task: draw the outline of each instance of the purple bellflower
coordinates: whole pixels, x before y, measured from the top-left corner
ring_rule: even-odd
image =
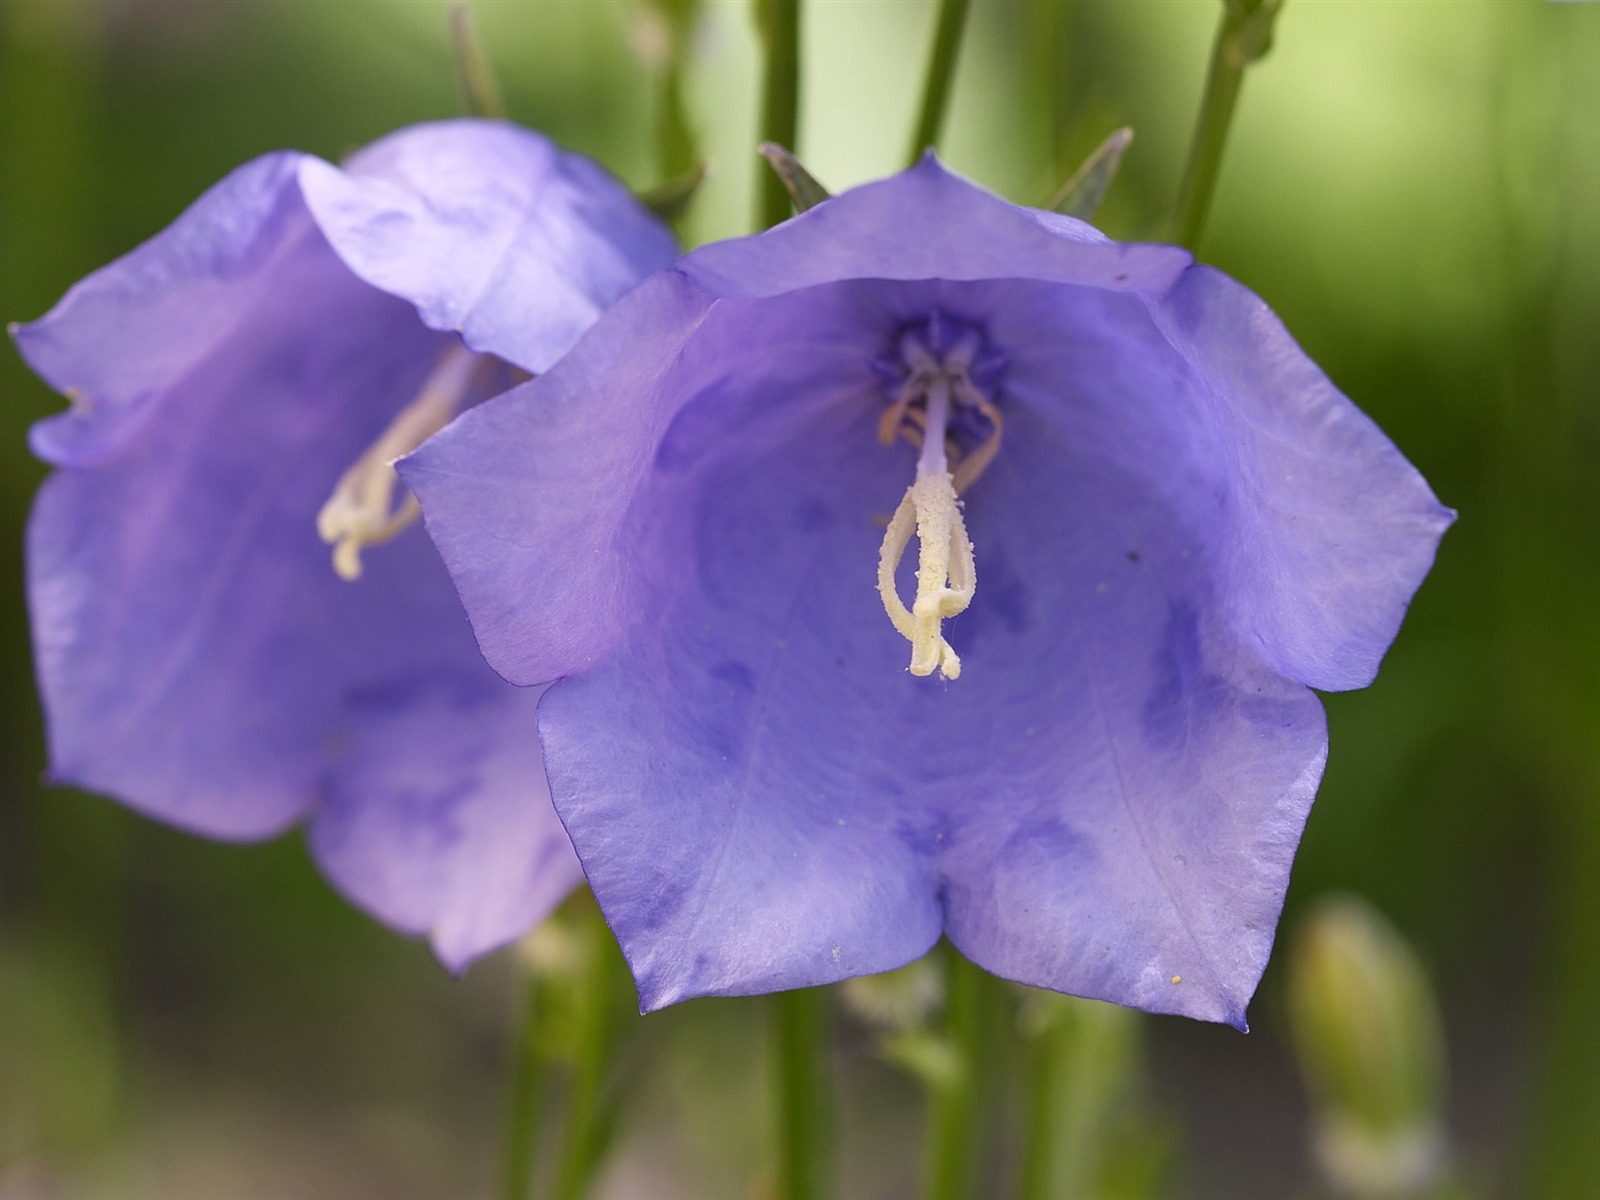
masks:
[[[325,873],[352,901],[399,930],[426,935],[452,970],[525,931],[581,880],[580,869],[549,802],[533,716],[538,694],[505,684],[483,662],[447,576],[389,464],[464,407],[524,374],[545,371],[612,301],[676,255],[671,235],[601,168],[509,123],[462,120],[406,128],[362,150],[341,169],[302,153],[268,154],[230,173],[157,237],[77,284],[45,318],[12,330],[24,358],[73,405],[32,430],[34,451],[59,468],[39,493],[27,536],[31,606],[53,779],[112,795],[144,813],[213,838],[262,839],[308,816],[310,847]]]
[[[1389,440],[1325,378],[1256,295],[1172,246],[1115,244],[1077,220],[1015,206],[948,173],[931,156],[905,174],[847,192],[764,234],[700,248],[613,307],[553,371],[466,414],[401,464],[493,665],[514,683],[547,684],[538,715],[553,798],[650,1009],[690,996],[779,990],[890,969],[922,955],[942,933],[984,969],[1031,985],[1239,1025],[1267,959],[1293,856],[1326,759],[1325,715],[1312,689],[1368,684],[1452,517]]]

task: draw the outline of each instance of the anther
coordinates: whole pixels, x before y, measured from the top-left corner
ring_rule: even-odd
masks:
[[[339,577],[352,582],[362,574],[361,552],[365,547],[388,542],[415,523],[420,515],[420,504],[408,491],[396,508],[393,495],[400,482],[392,464],[413,450],[449,422],[457,412],[483,359],[457,342],[444,352],[416,398],[405,406],[362,455],[343,474],[315,519],[321,540],[333,546],[333,566]]]

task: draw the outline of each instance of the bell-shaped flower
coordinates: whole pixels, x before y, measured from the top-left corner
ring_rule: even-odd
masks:
[[[311,849],[330,879],[355,902],[399,930],[429,935],[440,958],[453,968],[527,930],[581,878],[549,799],[533,720],[537,695],[506,684],[484,665],[445,572],[390,464],[469,403],[551,365],[607,306],[676,254],[671,235],[599,166],[507,123],[465,120],[410,127],[378,141],[340,168],[299,152],[266,155],[232,172],[154,239],[80,282],[41,320],[12,330],[24,357],[72,406],[33,428],[34,451],[58,468],[39,493],[28,531],[30,599],[53,779],[111,795],[147,814],[213,838],[262,839],[308,816]]]
[[[491,664],[517,684],[549,683],[538,716],[554,800],[650,1009],[693,995],[782,990],[890,969],[922,955],[941,935],[992,973],[1061,991],[1238,1024],[1268,956],[1293,857],[1326,757],[1325,715],[1311,690],[1368,684],[1452,517],[1389,440],[1308,360],[1260,298],[1175,247],[1114,244],[1080,221],[1014,206],[948,173],[931,157],[905,174],[843,194],[767,233],[701,248],[615,305],[553,371],[466,414],[398,467],[417,495]]]

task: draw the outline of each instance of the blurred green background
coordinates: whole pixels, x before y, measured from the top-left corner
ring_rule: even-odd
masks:
[[[1600,4],[1290,0],[1271,54],[1249,72],[1201,254],[1260,292],[1333,379],[1386,429],[1460,517],[1373,688],[1330,698],[1332,760],[1298,860],[1279,951],[1253,1007],[1251,1035],[1169,1019],[1143,1021],[1146,1104],[1171,1142],[1167,1195],[1235,1200],[1315,1193],[1304,1102],[1286,1030],[1284,946],[1310,901],[1333,889],[1358,892],[1384,912],[1418,951],[1441,997],[1450,1070],[1448,1121],[1463,1176],[1478,1195],[1587,1199],[1600,1192],[1600,321]],[[296,835],[258,848],[208,844],[138,819],[105,800],[46,788],[20,575],[24,516],[42,471],[25,450],[24,429],[58,403],[8,349],[0,352],[0,1197],[440,1199],[489,1195],[515,969],[505,954],[452,981],[427,954],[349,909],[318,879]],[[0,0],[0,319],[38,317],[72,281],[159,230],[208,185],[250,156],[289,146],[336,158],[400,124],[458,113],[442,1],[398,0]],[[1220,6],[1212,0],[975,0],[943,152],[950,165],[1015,200],[1040,204],[1098,140],[1124,123],[1138,134],[1098,222],[1115,237],[1160,238],[1188,142]],[[750,1196],[765,1143],[760,1005],[700,1001],[642,1021],[629,1035],[642,1065],[600,1191],[605,1196]],[[479,0],[477,19],[514,117],[600,159],[637,188],[660,180],[654,147],[656,30],[641,0]],[[806,7],[801,158],[834,190],[901,167],[933,22],[933,0],[811,0]],[[688,244],[744,232],[750,219],[757,57],[746,3],[707,0],[688,48],[685,106],[713,170],[684,226]],[[911,1196],[917,1094],[843,1024],[845,1196]]]

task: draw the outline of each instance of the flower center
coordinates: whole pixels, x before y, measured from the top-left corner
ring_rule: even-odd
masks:
[[[339,577],[352,582],[362,574],[361,552],[365,547],[388,542],[413,524],[420,515],[420,503],[408,490],[396,507],[393,494],[400,483],[392,463],[412,451],[456,415],[484,359],[458,342],[446,349],[416,397],[408,403],[360,457],[346,470],[316,517],[317,532],[323,541],[333,546],[333,566]]]
[[[877,587],[892,625],[912,644],[910,672],[920,678],[938,670],[947,680],[959,677],[962,661],[940,632],[943,619],[959,614],[971,603],[976,585],[974,554],[958,497],[985,471],[999,450],[1003,426],[1001,414],[973,377],[991,374],[998,364],[983,354],[984,341],[977,328],[956,324],[936,311],[925,325],[914,327],[899,338],[898,357],[883,365],[898,386],[879,426],[879,441],[888,445],[901,436],[920,449],[915,478],[890,519],[880,551]],[[909,610],[896,592],[895,575],[914,532],[919,542],[916,595]]]

